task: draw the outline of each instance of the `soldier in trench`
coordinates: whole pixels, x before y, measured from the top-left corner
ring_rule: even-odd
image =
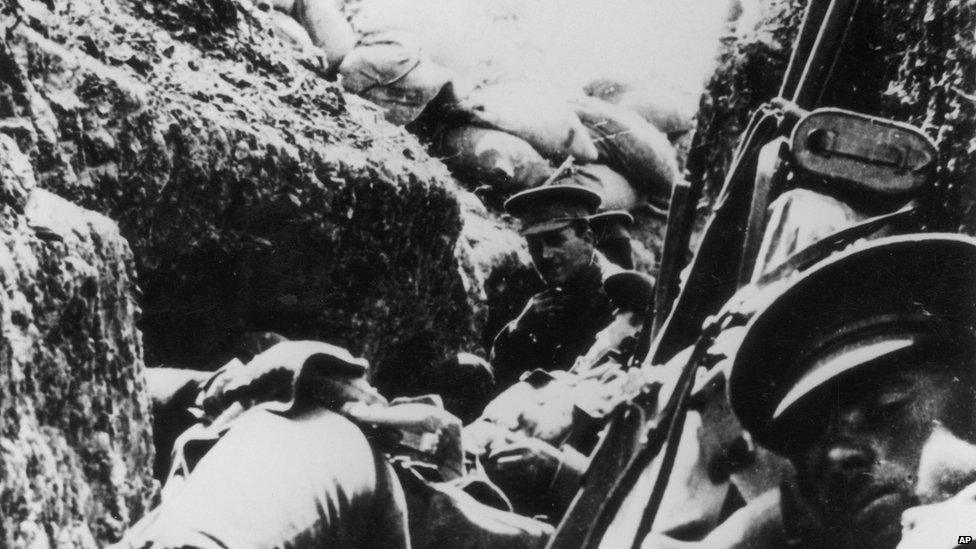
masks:
[[[880,240],[822,263],[802,276],[759,312],[748,328],[731,366],[730,393],[735,413],[759,443],[790,458],[798,473],[796,482],[757,500],[731,517],[700,544],[704,547],[763,547],[804,546],[871,547],[919,547],[920,532],[945,534],[951,541],[925,539],[929,546],[950,546],[973,525],[966,522],[976,499],[976,374],[972,371],[976,344],[976,297],[965,283],[976,270],[976,241],[953,235],[911,235]],[[253,546],[268,543],[347,547],[404,546],[409,536],[400,487],[359,428],[339,413],[298,407],[285,416],[262,410],[235,426],[204,457],[174,495],[130,533],[129,544],[142,547],[190,547]],[[453,528],[459,542],[488,547],[500,541],[513,546],[538,546],[548,533],[542,525],[501,512],[488,523],[469,522],[467,528]],[[363,364],[340,349],[326,347],[315,351],[337,371],[356,372]],[[650,535],[644,547],[681,547],[689,544]]]
[[[596,240],[587,218],[596,213],[602,199],[597,193],[577,185],[562,184],[557,180],[555,184],[524,191],[513,196],[504,204],[508,213],[520,220],[522,234],[526,241],[535,268],[547,288],[531,297],[521,313],[500,331],[493,341],[490,360],[499,392],[514,384],[523,373],[536,369],[551,370],[568,370],[577,358],[585,353],[594,342],[596,334],[611,322],[613,308],[603,288],[603,281],[611,274],[621,270],[606,259],[596,248]]]
[[[976,529],[976,298],[971,281],[976,270],[976,240],[958,235],[913,234],[876,240],[817,264],[761,308],[745,329],[729,367],[729,398],[735,415],[756,443],[789,459],[797,474],[743,507],[700,542],[682,542],[654,533],[642,541],[645,548],[726,547],[778,548],[783,547],[890,548],[953,547]]]
[[[132,530],[124,543],[137,546],[248,546],[267,542],[292,543],[305,539],[329,540],[328,544],[342,547],[399,546],[409,538],[404,494],[380,451],[357,430],[358,424],[336,410],[302,406],[295,394],[284,410],[250,410],[214,436],[218,440],[188,472],[168,479],[170,498]],[[551,305],[541,296],[500,335],[504,355],[520,336],[528,338],[533,358],[543,353],[540,345],[551,341],[534,335],[536,331],[556,328],[541,321],[562,316],[566,324],[576,317],[594,325],[576,340],[554,332],[575,350],[563,349],[561,343],[548,350],[548,357],[564,353],[566,363],[522,361],[524,372],[539,365],[567,369],[593,342],[596,331],[611,320],[611,307],[601,284],[607,263],[594,248],[593,236],[585,220],[599,205],[599,196],[582,188],[552,188],[517,197],[509,208],[522,219],[538,271],[553,287]],[[195,400],[256,401],[247,395],[264,387],[274,399],[275,386],[288,387],[298,376],[295,365],[309,360],[296,345],[326,345],[309,342],[285,342],[256,357],[246,368],[234,367],[223,375],[163,369],[150,369],[150,386],[158,409],[186,406]],[[584,456],[530,437],[517,437],[492,447],[484,466],[497,478],[533,486],[545,485],[570,498],[587,463]],[[460,539],[467,533],[481,540],[476,546],[536,546],[550,531],[546,524],[470,502],[444,528]],[[371,395],[369,387],[349,373],[363,374],[365,366],[344,350],[327,346],[313,353],[357,386],[355,394]],[[258,482],[244,481],[254,475],[264,479]],[[582,302],[584,311],[571,307]],[[271,505],[275,511],[260,511]],[[369,396],[378,403],[383,397]],[[335,441],[343,441],[338,452]],[[261,504],[245,506],[244,501]]]

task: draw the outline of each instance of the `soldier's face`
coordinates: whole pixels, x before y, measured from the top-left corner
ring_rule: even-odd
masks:
[[[912,506],[946,499],[976,480],[976,448],[973,431],[976,426],[973,388],[944,369],[920,368],[867,376],[819,394],[820,409],[834,410],[824,420],[821,435],[812,437],[812,443],[799,449],[791,459],[796,467],[802,497],[817,516],[828,540],[840,547],[895,547],[901,535],[901,512]]]
[[[586,268],[592,260],[594,252],[593,234],[589,229],[579,230],[571,225],[560,229],[526,236],[529,251],[536,269],[548,286],[552,287],[559,286],[574,278]]]

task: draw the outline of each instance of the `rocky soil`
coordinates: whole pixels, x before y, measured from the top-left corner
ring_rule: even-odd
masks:
[[[340,91],[313,52],[287,47],[272,34],[270,16],[247,0],[0,0],[0,277],[6,290],[0,297],[0,546],[94,547],[113,540],[149,506],[153,496],[151,436],[143,377],[144,364],[212,368],[240,351],[243,333],[261,329],[340,344],[373,361],[373,382],[392,395],[421,368],[459,350],[483,351],[493,333],[537,287],[520,240],[506,221],[456,185],[445,167],[404,131],[385,122],[376,107]],[[854,40],[831,104],[918,124],[937,141],[941,153],[937,180],[925,199],[930,227],[976,232],[974,38],[976,0],[881,0],[863,3],[866,16],[882,23]],[[762,1],[758,27],[726,40],[719,69],[709,83],[690,160],[691,173],[716,191],[748,112],[776,91],[802,11],[804,0]],[[662,221],[651,214],[638,216],[644,245],[655,253]]]
[[[132,253],[114,222],[37,187],[29,161],[9,136],[0,135],[0,277],[4,290],[0,295],[0,454],[0,547],[95,547],[115,538],[147,509],[156,491],[150,474],[153,453],[148,401],[143,382],[142,340],[135,325],[139,317]]]
[[[373,361],[374,381],[392,393],[415,370],[459,350],[481,350],[492,270],[498,264],[525,277],[527,257],[516,232],[455,184],[442,163],[431,159],[412,136],[385,122],[376,107],[342,93],[311,52],[290,50],[271,34],[268,15],[244,0],[168,1],[87,0],[47,2],[8,0],[0,5],[0,162],[3,166],[0,273],[8,291],[0,295],[0,406],[3,414],[0,471],[0,546],[25,546],[32,540],[91,548],[113,540],[147,508],[153,493],[151,436],[142,372],[144,363],[210,368],[240,352],[241,335],[248,330],[273,330],[290,337],[313,337],[343,345]]]
[[[275,330],[289,337],[321,337],[369,357],[378,370],[409,367],[459,349],[476,349],[484,319],[482,263],[517,257],[517,240],[471,235],[457,246],[464,224],[456,186],[441,163],[430,160],[413,137],[382,121],[378,111],[326,80],[316,56],[287,48],[270,33],[268,15],[244,0],[165,1],[88,0],[42,4],[19,0],[8,8],[16,19],[0,55],[5,70],[0,85],[0,113],[8,130],[30,154],[42,187],[115,219],[134,250],[141,289],[147,362],[209,367],[232,355],[244,330]],[[474,212],[497,231],[508,231],[500,223]]]

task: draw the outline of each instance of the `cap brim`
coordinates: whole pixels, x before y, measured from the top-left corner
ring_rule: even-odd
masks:
[[[803,396],[835,378],[871,362],[883,349],[841,357],[817,379],[807,376],[813,364],[796,362],[799,350],[809,348],[814,338],[828,338],[852,323],[883,315],[910,318],[924,317],[939,321],[941,325],[954,327],[953,333],[971,329],[976,323],[976,240],[956,234],[918,234],[879,239],[829,258],[804,273],[782,293],[752,317],[733,361],[729,384],[729,393],[733,410],[742,424],[760,444],[774,450],[783,450],[783,443],[775,435],[783,425],[777,425],[783,415],[781,405],[789,399],[788,408]]]
[[[504,204],[505,211],[516,217],[522,218],[535,203],[562,200],[579,202],[588,212],[595,212],[602,202],[602,197],[595,191],[576,185],[549,185],[526,190],[518,193],[509,198]]]
[[[622,210],[612,210],[610,211],[602,212],[592,215],[588,219],[592,222],[617,223],[629,227],[633,224],[634,220],[633,216],[629,212]]]
[[[562,229],[569,226],[576,220],[585,220],[586,218],[565,218],[550,220],[538,223],[523,226],[520,233],[524,236],[539,234]]]
[[[895,334],[843,348],[826,356],[799,378],[781,399],[772,414],[771,419],[775,421],[783,416],[792,408],[813,392],[856,369],[898,352],[915,346],[919,340],[918,334]]]

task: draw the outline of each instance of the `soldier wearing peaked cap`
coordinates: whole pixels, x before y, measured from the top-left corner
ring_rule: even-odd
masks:
[[[756,442],[790,459],[796,470],[796,481],[783,485],[775,519],[737,529],[750,537],[749,547],[919,547],[914,531],[929,524],[928,532],[941,532],[945,539],[925,538],[927,547],[954,547],[957,536],[974,532],[976,516],[952,522],[976,508],[976,358],[976,240],[956,235],[918,234],[880,239],[831,258],[802,275],[751,319],[732,364],[728,391],[735,414]],[[715,539],[736,528],[719,528],[709,539]],[[925,512],[935,506],[949,506],[937,513]],[[931,528],[933,519],[945,523]]]
[[[633,224],[634,220],[631,214],[623,210],[610,210],[590,216],[588,220],[595,236],[597,249],[613,263],[625,269],[634,269],[634,264],[630,228]]]
[[[550,184],[517,193],[508,199],[504,206],[507,212],[521,221],[521,234],[526,235],[538,234],[562,228],[580,220],[585,220],[596,213],[602,201],[599,194],[582,186],[567,184]]]
[[[495,372],[498,389],[503,390],[515,382],[522,373],[539,368],[547,371],[570,368],[577,357],[584,354],[593,343],[596,333],[611,321],[612,307],[603,288],[603,279],[615,268],[596,249],[594,235],[587,220],[599,207],[602,198],[595,192],[579,186],[558,184],[539,187],[513,195],[505,204],[506,211],[521,221],[521,232],[526,240],[534,266],[548,288],[532,297],[520,315],[506,326],[495,338],[491,354],[491,363]]]

